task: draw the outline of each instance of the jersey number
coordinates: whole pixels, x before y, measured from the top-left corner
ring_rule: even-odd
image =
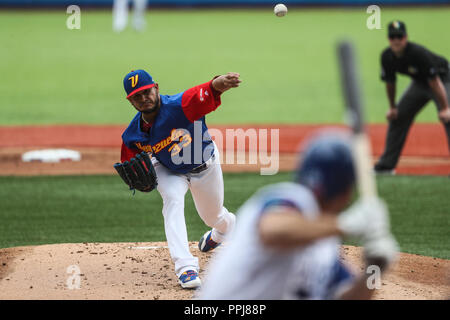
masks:
[[[168,151],[171,152],[171,156],[174,156],[181,152],[182,148],[187,146],[192,143],[192,138],[189,132],[189,131],[181,129],[176,130],[174,128],[171,133],[171,140],[174,141],[179,141],[179,143],[176,143],[169,147]]]

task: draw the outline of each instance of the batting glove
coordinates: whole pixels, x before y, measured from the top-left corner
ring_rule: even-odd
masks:
[[[374,265],[379,266],[381,271],[385,271],[396,259],[399,248],[398,244],[392,234],[389,233],[378,237],[372,237],[365,241],[364,246],[364,259],[367,266]]]
[[[370,237],[380,236],[389,233],[390,226],[388,212],[386,205],[382,200],[376,197],[372,197],[361,199],[344,212],[340,213],[337,219],[338,228],[339,228],[345,236],[363,239],[367,239]]]

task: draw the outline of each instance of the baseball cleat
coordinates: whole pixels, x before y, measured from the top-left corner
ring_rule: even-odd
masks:
[[[218,243],[214,241],[213,241],[211,237],[212,231],[207,231],[200,240],[198,246],[200,251],[205,252],[212,250],[220,245],[222,243]]]
[[[386,167],[382,165],[376,164],[374,167],[374,173],[378,175],[395,175],[396,173],[395,168],[387,167]]]
[[[395,169],[374,169],[374,174],[379,175],[396,175],[396,173]]]
[[[190,270],[183,272],[179,278],[179,282],[182,288],[189,289],[193,289],[197,288],[201,286],[201,281],[197,272],[193,270]]]

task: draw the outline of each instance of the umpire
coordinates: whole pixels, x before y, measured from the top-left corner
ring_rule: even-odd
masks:
[[[417,113],[432,99],[438,108],[438,115],[445,128],[450,150],[450,80],[449,63],[445,58],[435,54],[424,47],[409,41],[405,24],[400,21],[392,21],[388,26],[389,47],[382,52],[381,57],[382,72],[381,79],[386,82],[386,90],[389,102],[390,108],[386,115],[389,124],[384,152],[374,168],[377,173],[393,173],[396,166],[410,127]],[[412,81],[397,104],[395,103],[396,87],[396,72],[411,76]]]

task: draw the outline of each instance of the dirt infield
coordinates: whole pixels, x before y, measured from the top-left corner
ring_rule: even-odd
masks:
[[[72,126],[8,127],[0,127],[0,175],[38,175],[83,174],[114,174],[113,164],[119,160],[121,140],[121,135],[125,127],[121,126]],[[232,148],[236,158],[238,153],[243,154],[249,159],[250,154],[248,139],[243,148],[238,148],[236,136],[243,136],[247,134],[249,139],[250,131],[259,136],[265,132],[268,134],[267,145],[258,140],[258,149],[252,151],[267,150],[267,154],[271,156],[272,148],[270,134],[271,130],[278,130],[279,140],[279,170],[291,170],[295,165],[296,161],[295,154],[298,147],[311,133],[326,126],[318,125],[274,125],[268,126],[256,125],[243,127],[233,126],[217,126],[210,129],[211,134],[222,152],[223,171],[228,172],[259,171],[263,166],[258,159],[257,163],[249,164],[227,164],[226,152]],[[450,175],[450,161],[446,138],[443,127],[439,124],[415,124],[410,133],[397,169],[397,174],[436,175]],[[70,148],[81,152],[83,159],[79,162],[65,162],[52,164],[44,163],[22,163],[21,156],[24,152],[44,148]],[[383,151],[386,131],[386,125],[370,125],[368,129],[372,145],[374,162]],[[234,142],[231,146],[224,142],[227,137],[232,137]],[[333,125],[332,127],[345,128],[341,125]]]
[[[0,249],[0,299],[186,299],[191,299],[194,292],[180,289],[175,276],[166,243],[129,243],[101,244],[86,243],[82,244],[66,244]],[[119,161],[122,126],[47,126],[43,127],[0,127],[0,175],[71,175],[114,174],[113,163]],[[445,260],[402,253],[397,263],[383,280],[382,288],[376,291],[375,299],[450,299],[450,260]],[[415,124],[409,136],[397,170],[398,174],[415,174],[450,175],[450,161],[445,134],[441,124]],[[311,125],[291,126],[225,126],[213,128],[218,136],[227,136],[227,130],[236,133],[237,128],[242,130],[238,135],[244,135],[246,130],[254,129],[258,133],[264,130],[279,129],[279,171],[292,170],[296,163],[296,152],[298,145],[314,131],[324,126]],[[43,148],[68,148],[80,151],[83,160],[76,162],[44,163],[37,162],[25,163],[20,160],[24,152]],[[222,153],[222,168],[226,172],[258,171],[263,165],[259,162],[252,164],[228,164],[227,152],[231,149],[219,139],[214,139]],[[370,125],[369,129],[374,161],[383,151],[386,129],[386,125]],[[361,249],[354,247],[345,246],[342,250],[342,259],[357,272],[361,271]],[[70,265],[80,269],[80,289],[69,289],[66,280],[72,276],[67,272]],[[192,241],[192,252],[199,257],[201,267],[205,269],[212,254],[200,253]],[[247,156],[251,155],[248,146],[240,149],[231,146],[233,153]],[[259,143],[258,148],[272,151],[270,138],[268,147]]]
[[[64,244],[9,248],[0,250],[0,299],[136,299],[165,300],[180,299],[192,299],[194,291],[184,290],[178,285],[166,243],[157,243],[104,243]],[[381,288],[376,291],[375,299],[448,299],[450,295],[450,261],[446,260],[402,253],[396,264],[383,279]],[[342,251],[342,259],[356,274],[362,270],[360,247],[343,246]],[[212,255],[211,253],[201,253],[196,247],[196,243],[190,242],[191,250],[195,256],[199,257],[201,268],[205,269]],[[73,265],[78,266],[80,275],[79,289],[69,289],[68,284],[76,287],[78,282],[72,281],[74,273],[68,273]]]
[[[59,163],[25,162],[21,162],[21,155],[28,151],[35,150],[35,148],[25,148],[0,148],[0,175],[28,176],[45,175],[81,175],[104,174],[117,174],[112,165],[118,161],[118,148],[89,148],[83,147],[74,149],[81,153],[81,161],[63,161]],[[429,175],[446,175],[450,174],[450,159],[443,157],[409,156],[403,156],[400,161],[397,173],[402,174]],[[224,172],[259,172],[261,168],[267,168],[267,165],[262,165],[259,161],[254,164],[227,164],[226,152],[221,154],[222,168]],[[296,154],[288,153],[283,153],[279,155],[279,164],[278,169],[281,171],[289,171],[294,169],[297,162],[297,158]],[[245,157],[249,158],[248,153],[243,153]],[[377,160],[374,156],[373,161]]]

